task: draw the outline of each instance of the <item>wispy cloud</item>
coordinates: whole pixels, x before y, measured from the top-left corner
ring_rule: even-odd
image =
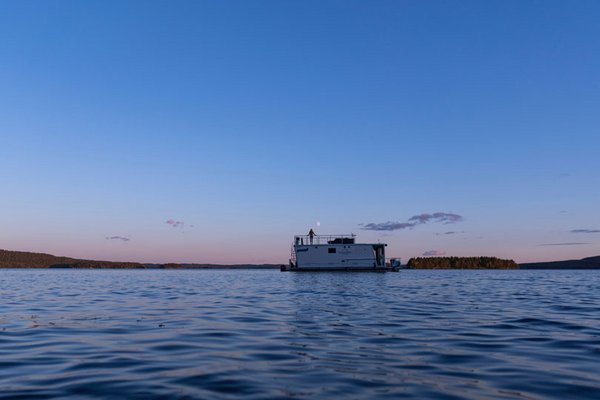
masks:
[[[539,244],[536,246],[571,246],[584,245],[588,245],[592,243],[578,242],[567,242],[565,243],[553,243]]]
[[[164,222],[174,228],[183,228],[185,224],[183,221],[179,221],[171,219],[168,220]]]
[[[460,215],[452,213],[437,212],[432,214],[425,213],[425,214],[416,215],[410,218],[405,222],[401,222],[389,221],[381,223],[372,223],[360,224],[363,230],[384,231],[389,231],[409,229],[421,224],[425,224],[430,222],[434,223],[451,224],[463,221],[464,217]]]
[[[125,237],[121,236],[111,236],[109,237],[105,237],[106,240],[119,240],[123,242],[127,242],[130,241],[130,238]]]
[[[441,251],[437,250],[430,250],[423,253],[422,256],[442,256],[446,255],[446,252]]]
[[[573,233],[600,233],[600,230],[598,229],[574,229],[569,232]]]
[[[460,215],[452,213],[437,212],[432,214],[424,214],[416,215],[410,218],[408,222],[414,222],[418,224],[423,224],[429,222],[437,222],[446,224],[450,224],[462,221],[465,219]]]
[[[417,224],[413,223],[409,223],[405,222],[404,223],[388,221],[383,223],[370,223],[364,224],[362,229],[366,230],[383,231],[389,231],[400,230],[414,227]]]
[[[457,234],[464,233],[463,231],[446,231],[448,232],[438,233],[434,234],[437,236],[444,235],[453,235]]]

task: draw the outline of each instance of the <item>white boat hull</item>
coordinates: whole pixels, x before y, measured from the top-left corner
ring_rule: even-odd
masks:
[[[343,243],[339,244],[319,244],[309,245],[299,244],[293,246],[294,250],[295,258],[285,270],[302,271],[333,271],[337,270],[344,271],[357,270],[364,271],[391,270],[391,268],[386,267],[385,260],[384,244],[356,244]]]

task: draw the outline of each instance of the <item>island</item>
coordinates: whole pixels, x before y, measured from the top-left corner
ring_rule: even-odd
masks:
[[[501,259],[494,257],[418,257],[409,259],[407,264],[407,268],[414,269],[519,269],[519,265],[514,260]]]

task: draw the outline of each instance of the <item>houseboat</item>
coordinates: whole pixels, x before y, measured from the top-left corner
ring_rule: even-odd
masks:
[[[343,235],[320,235],[311,234],[295,236],[291,248],[291,255],[288,266],[281,265],[281,271],[398,271],[400,263],[399,259],[394,259],[386,264],[385,251],[387,244],[379,243],[375,244],[369,243],[356,243],[355,234]]]

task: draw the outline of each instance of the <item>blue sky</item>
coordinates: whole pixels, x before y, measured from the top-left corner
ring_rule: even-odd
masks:
[[[314,227],[318,233],[357,233],[360,240],[388,242],[388,255],[407,258],[424,254],[489,255],[528,261],[575,258],[600,254],[600,157],[600,3],[594,1],[132,1],[126,2],[2,1],[0,13],[0,248],[45,252],[88,258],[158,262],[287,262],[292,236]],[[435,220],[398,230],[366,230],[364,223],[406,222],[414,215],[439,213],[459,214],[457,221]]]

